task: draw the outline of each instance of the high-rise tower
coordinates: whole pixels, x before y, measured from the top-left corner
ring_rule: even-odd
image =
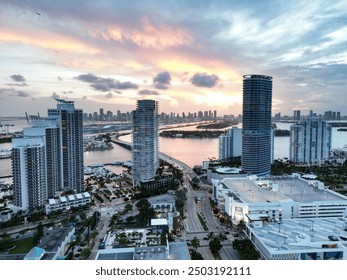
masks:
[[[21,208],[23,210],[33,210],[39,207],[42,207],[46,201],[47,197],[46,163],[45,150],[45,142],[43,136],[34,136],[36,137],[22,138],[12,138],[12,168],[14,189],[13,189],[14,205]]]
[[[243,76],[243,117],[242,140],[242,167],[245,172],[261,176],[269,175],[271,171],[272,152],[271,135],[272,131],[271,124],[272,92],[272,77],[263,75],[252,74]]]
[[[133,176],[134,186],[138,185],[142,182],[146,182],[153,181],[159,166],[158,153],[158,102],[153,100],[137,100],[137,109],[133,111],[133,150],[132,154],[133,160]]]
[[[38,117],[31,117],[31,127],[27,127],[23,129],[23,137],[26,138],[39,137],[43,137],[45,149],[46,172],[47,186],[47,194],[48,198],[52,198],[54,196],[60,191],[62,190],[62,183],[61,150],[60,133],[59,124],[59,120],[55,119],[46,118]]]
[[[23,135],[12,139],[13,152],[12,165],[14,188],[14,205],[19,207],[23,210],[33,210],[36,208],[44,206],[46,200],[53,197],[63,190],[72,190],[77,193],[84,191],[83,166],[83,125],[82,121],[83,111],[74,109],[73,101],[57,100],[58,104],[57,109],[52,109],[48,110],[48,118],[44,118],[31,116],[31,126],[23,129]]]
[[[296,163],[305,164],[309,164],[320,163],[320,161],[328,159],[330,157],[331,145],[331,126],[324,121],[318,117],[308,117],[303,119],[298,123],[292,125],[290,129],[290,160]]]
[[[61,190],[62,186],[61,160],[60,151],[61,147],[60,142],[58,120],[54,119],[35,117],[31,116],[31,126],[23,129],[23,136],[12,139],[13,153],[12,163],[14,187],[14,204],[24,210],[32,210],[38,207],[42,207],[48,198],[52,197]]]
[[[242,152],[242,129],[241,129],[237,127],[233,127],[233,128],[227,130],[227,132],[219,136],[219,160],[225,160],[231,157],[236,157],[241,156]]]
[[[62,173],[63,183],[63,189],[76,191],[76,193],[83,192],[84,188],[84,181],[83,145],[83,111],[79,109],[74,109],[74,102],[57,99],[58,104],[56,109],[48,109],[48,117],[51,118],[58,119],[60,130],[61,154]]]

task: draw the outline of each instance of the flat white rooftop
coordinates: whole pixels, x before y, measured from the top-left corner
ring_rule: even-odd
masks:
[[[175,202],[175,198],[172,195],[168,194],[163,194],[165,195],[153,196],[148,198],[148,201],[153,204],[168,203],[170,203]]]
[[[240,168],[232,167],[218,167],[217,169],[216,167],[216,172],[220,174],[239,174],[242,170]]]
[[[238,179],[234,178],[227,178],[222,180],[225,191],[229,190],[233,193],[237,195],[236,200],[239,199],[245,203],[270,202],[278,202],[291,200],[302,203],[310,203],[314,201],[342,201],[347,202],[347,197],[332,191],[312,186],[306,182],[293,177],[285,177],[287,178],[271,180],[272,183],[277,184],[278,191],[274,191],[265,184],[260,186],[254,183],[254,180],[252,180],[241,178]],[[270,182],[262,180],[258,182]]]
[[[268,251],[272,253],[287,253],[290,251],[307,251],[325,248],[338,248],[346,250],[347,248],[347,220],[339,218],[324,218],[304,219],[284,219],[280,224],[275,222],[268,223],[264,222],[264,226],[261,228],[257,228],[250,224],[247,225],[258,240],[261,241]]]
[[[166,219],[151,219],[151,226],[164,226],[166,225],[167,227],[168,223]]]

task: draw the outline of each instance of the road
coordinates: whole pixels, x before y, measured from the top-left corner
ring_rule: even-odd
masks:
[[[198,175],[189,166],[182,162],[165,154],[160,153],[160,158],[171,164],[183,172],[183,185],[187,190],[186,214],[186,218],[184,221],[184,230],[182,237],[189,241],[196,237],[200,240],[200,246],[198,250],[202,255],[205,260],[213,260],[214,258],[209,248],[209,241],[205,239],[211,231],[217,235],[226,232],[226,230],[212,212],[211,206],[209,201],[211,196],[209,192],[212,186],[200,183],[201,190],[193,190],[190,181]],[[238,254],[232,247],[233,236],[230,234],[227,235],[227,240],[223,241],[223,247],[220,252],[220,256],[225,260],[235,260],[239,259]],[[209,230],[205,231],[202,226],[198,217],[197,212],[203,217]],[[199,200],[196,204],[195,199]]]

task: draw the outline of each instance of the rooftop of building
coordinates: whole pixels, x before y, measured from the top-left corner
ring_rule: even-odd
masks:
[[[214,170],[218,173],[221,174],[238,174],[242,173],[242,169],[234,167],[218,167]]]
[[[151,246],[149,247],[141,247],[119,248],[115,248],[103,250],[99,250],[95,260],[167,260],[166,253],[166,246]]]
[[[244,75],[243,78],[246,79],[261,79],[272,80],[272,77],[270,76],[259,74],[246,74],[248,75]]]
[[[175,260],[190,260],[190,256],[188,247],[185,242],[170,242],[169,245],[169,250],[167,253],[167,246],[156,246],[140,247],[120,248],[116,248],[101,250],[99,250],[96,256],[96,260],[168,260],[166,259]]]
[[[170,242],[169,245],[169,258],[172,260],[191,260],[189,250],[186,242]]]
[[[230,195],[234,196],[234,199],[239,200],[245,203],[269,202],[276,202],[287,201],[289,200],[304,203],[310,203],[314,201],[342,201],[347,202],[347,197],[322,187],[321,182],[314,180],[305,180],[294,177],[284,177],[280,178],[274,178],[270,180],[254,180],[246,178],[226,178],[222,180],[223,186],[226,192],[230,191]]]
[[[66,238],[71,232],[75,228],[71,227],[63,227],[59,228],[49,229],[37,247],[44,249],[47,254],[53,254],[53,256]]]
[[[166,218],[157,218],[155,219],[151,219],[151,226],[164,226],[166,225],[167,227],[168,223]]]
[[[175,202],[175,199],[173,195],[168,194],[164,194],[164,195],[153,196],[148,198],[148,200],[151,204],[164,203],[170,203]]]
[[[89,193],[87,192],[83,192],[85,193],[79,193],[72,195],[63,196],[56,199],[52,198],[48,200],[48,203],[51,205],[68,202],[71,202],[80,199],[86,199],[91,197]]]
[[[283,220],[279,223],[274,222],[268,223],[264,222],[263,227],[254,227],[252,223],[247,225],[255,235],[258,240],[264,245],[269,252],[273,254],[280,253],[287,253],[290,251],[306,251],[327,248],[338,248],[346,250],[347,248],[347,220],[342,218],[317,218],[313,219],[289,219]]]
[[[134,228],[136,229],[131,229],[117,230],[113,232],[110,232],[104,237],[105,249],[119,248],[122,247],[120,239],[128,239],[128,247],[145,246],[155,246],[159,245],[161,241],[160,236],[153,232],[153,229],[149,228]]]
[[[25,259],[41,259],[45,252],[46,251],[42,248],[38,247],[33,247],[28,253],[25,257]]]

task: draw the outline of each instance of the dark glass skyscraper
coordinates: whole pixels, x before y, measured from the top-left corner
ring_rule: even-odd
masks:
[[[271,171],[272,152],[271,137],[272,130],[271,125],[272,92],[272,77],[269,76],[252,74],[243,76],[243,117],[242,140],[242,169],[248,173],[260,176],[269,175]]]

